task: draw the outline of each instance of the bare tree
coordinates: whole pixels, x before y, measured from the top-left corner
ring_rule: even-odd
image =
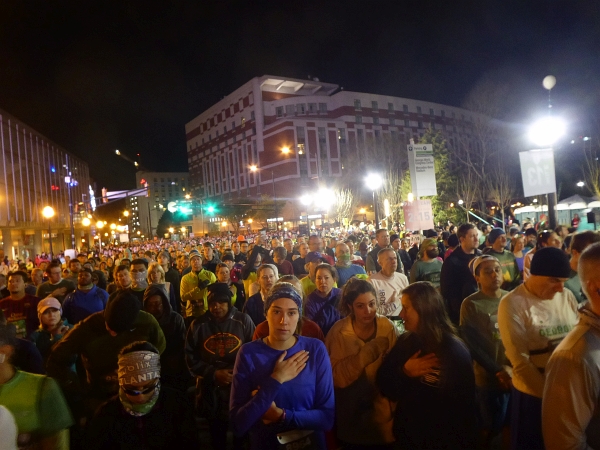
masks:
[[[410,191],[410,183],[403,183],[404,175],[400,173],[399,169],[395,167],[388,167],[388,169],[383,176],[383,183],[378,196],[378,200],[380,211],[383,211],[383,205],[386,198],[390,204],[391,222],[400,221],[400,214],[402,207],[403,201],[406,200],[407,196]]]
[[[477,178],[473,171],[467,168],[467,169],[463,171],[457,180],[456,189],[457,199],[463,201],[462,207],[465,208],[466,212],[467,222],[469,221],[469,216],[468,212],[477,199],[480,198],[480,186],[477,182]]]
[[[342,188],[334,191],[335,201],[333,208],[333,211],[336,219],[342,226],[344,223],[344,219],[346,219],[348,224],[351,223],[354,213],[358,205],[358,199],[350,188]]]
[[[498,164],[493,170],[488,178],[487,187],[489,199],[497,204],[498,208],[501,210],[502,224],[504,230],[505,228],[505,209],[511,206],[512,201],[516,194],[515,181],[514,177],[506,168],[503,164]]]
[[[592,148],[591,140],[588,140],[589,145],[584,145],[585,164],[583,170],[583,175],[587,186],[591,193],[600,199],[600,168],[599,153],[597,149]]]

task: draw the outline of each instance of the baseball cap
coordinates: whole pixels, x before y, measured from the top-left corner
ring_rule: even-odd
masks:
[[[50,308],[54,308],[60,310],[62,314],[62,308],[60,303],[56,298],[52,297],[45,297],[47,298],[41,300],[38,304],[37,309],[38,314],[43,314],[46,310]]]
[[[310,252],[306,255],[305,260],[306,263],[317,262],[322,262],[325,260],[320,252]]]

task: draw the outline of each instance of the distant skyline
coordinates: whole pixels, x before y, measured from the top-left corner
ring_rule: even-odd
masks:
[[[253,77],[268,74],[299,78],[315,77],[341,86],[346,90],[391,95],[460,106],[479,83],[506,84],[507,92],[498,114],[518,129],[545,110],[547,94],[540,82],[549,73],[558,78],[552,94],[555,111],[568,119],[572,130],[585,130],[600,105],[600,3],[589,1],[474,1],[452,2],[383,1],[375,2],[356,1],[250,2],[222,1],[135,2],[111,0],[90,4],[66,0],[57,8],[45,1],[0,3],[0,106],[90,164],[91,176],[102,186],[112,189],[133,188],[135,167],[113,154],[116,147],[132,158],[140,152],[142,165],[151,170],[187,171],[184,124]]]

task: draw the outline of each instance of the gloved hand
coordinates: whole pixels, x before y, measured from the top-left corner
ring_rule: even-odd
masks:
[[[209,280],[205,280],[201,281],[199,279],[198,288],[201,289],[201,290],[206,288],[210,283],[210,281]]]

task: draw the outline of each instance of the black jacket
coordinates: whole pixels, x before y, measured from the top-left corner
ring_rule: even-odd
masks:
[[[413,378],[407,376],[402,369],[408,359],[418,351],[427,352],[416,334],[408,332],[400,336],[395,345],[383,362],[377,374],[377,384],[382,394],[391,400],[398,402],[394,417],[393,429],[397,445],[403,449],[476,449],[476,428],[477,420],[476,411],[475,382],[471,358],[468,350],[462,341],[453,335],[445,335],[435,353],[441,362],[438,371],[430,376]]]
[[[198,433],[191,404],[185,395],[163,384],[160,389],[158,400],[150,412],[142,416],[131,416],[123,407],[118,397],[114,397],[99,407],[95,415],[86,428],[86,443],[85,448],[89,450],[108,450],[195,449],[199,448]]]
[[[165,351],[161,354],[161,378],[164,384],[182,390],[186,389],[191,380],[191,376],[186,366],[184,349],[186,328],[182,316],[172,310],[171,305],[167,297],[166,292],[162,285],[151,285],[145,290],[143,300],[145,310],[147,301],[151,296],[158,295],[161,297],[163,306],[163,314],[157,320],[165,337],[166,343]]]
[[[469,262],[474,258],[481,255],[481,251],[477,250],[472,254],[468,254],[463,251],[461,246],[458,246],[443,263],[442,267],[440,283],[441,293],[445,300],[450,318],[454,324],[458,326],[460,319],[460,310],[463,300],[468,296],[477,291],[477,284],[469,268]]]

